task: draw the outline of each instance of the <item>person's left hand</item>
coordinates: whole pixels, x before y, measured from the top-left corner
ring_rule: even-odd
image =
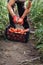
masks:
[[[19,18],[17,22],[19,24],[23,25],[23,18]]]

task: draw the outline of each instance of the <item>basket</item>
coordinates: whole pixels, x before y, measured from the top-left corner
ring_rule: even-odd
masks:
[[[14,41],[19,42],[17,41],[21,42],[25,42],[26,40],[26,31],[25,33],[23,28],[22,30],[21,29],[17,29],[13,27],[8,27],[6,30],[6,36],[8,40]],[[22,31],[23,31],[23,32],[19,32]],[[15,32],[15,30],[16,30],[16,31]]]

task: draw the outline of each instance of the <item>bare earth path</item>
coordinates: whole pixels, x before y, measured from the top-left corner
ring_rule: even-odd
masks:
[[[0,41],[0,65],[34,65],[37,64],[37,65],[42,65],[42,64],[40,64],[40,62],[39,62],[39,55],[36,49],[34,49],[34,47],[32,46],[32,42],[29,41],[27,44],[26,43],[20,43],[20,42],[12,42],[12,41],[8,41],[8,40],[2,40]],[[37,62],[39,63],[37,64]],[[36,63],[34,64],[34,63]],[[36,60],[37,59],[37,60]]]

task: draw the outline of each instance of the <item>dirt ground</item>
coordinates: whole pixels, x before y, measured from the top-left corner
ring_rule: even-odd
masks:
[[[43,64],[40,63],[40,60],[38,52],[34,47],[34,46],[30,40],[28,43],[26,43],[14,42],[6,40],[1,40],[0,43],[0,65],[43,65]]]

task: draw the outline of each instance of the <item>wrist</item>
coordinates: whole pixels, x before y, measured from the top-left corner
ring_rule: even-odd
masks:
[[[12,17],[14,20],[14,17],[16,17],[15,13]]]
[[[23,15],[21,18],[24,20],[24,19]]]

